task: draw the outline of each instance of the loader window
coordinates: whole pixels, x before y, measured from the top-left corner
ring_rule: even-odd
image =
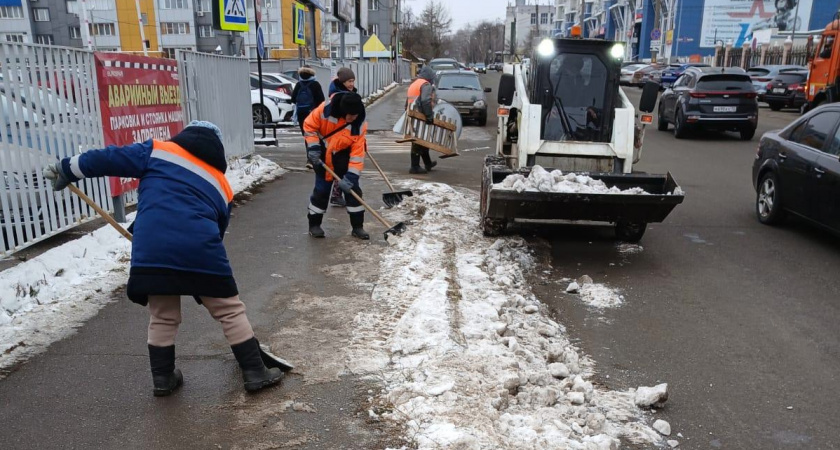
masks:
[[[835,37],[834,35],[829,35],[825,37],[822,43],[820,52],[818,57],[825,59],[831,58]]]
[[[598,141],[603,139],[602,127],[612,111],[605,111],[605,99],[608,87],[607,68],[596,55],[567,53],[558,55],[550,64],[546,89],[549,98],[544,100],[543,138],[547,140],[560,141],[568,140],[585,141]]]

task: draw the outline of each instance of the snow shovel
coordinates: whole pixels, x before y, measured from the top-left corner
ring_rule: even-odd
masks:
[[[112,226],[122,235],[130,241],[132,241],[133,236],[114,219],[109,213],[104,210],[77,187],[69,183],[68,187],[74,194],[78,196],[98,213]],[[278,368],[285,372],[292,371],[295,367],[283,359],[271,353],[268,347],[264,344],[260,344],[260,350],[261,358],[265,366],[271,368]]]
[[[389,223],[379,214],[374,210],[354,191],[350,189],[350,194],[369,212],[386,227],[388,228],[384,233],[385,240],[387,241],[389,233],[396,236],[400,235],[406,230],[406,226],[402,221],[393,226]],[[335,179],[341,181],[341,178],[337,176],[335,172],[326,165],[323,161],[319,161],[322,167]]]
[[[413,192],[411,190],[399,191],[395,191],[393,186],[371,153],[370,154],[366,147],[366,152],[369,157],[391,191],[390,193],[383,193],[382,198],[383,202],[388,208],[392,208],[402,202],[404,196],[413,196]]]

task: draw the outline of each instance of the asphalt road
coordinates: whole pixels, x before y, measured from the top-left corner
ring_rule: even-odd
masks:
[[[838,375],[840,371],[840,305],[840,239],[793,218],[779,228],[759,224],[754,213],[755,192],[751,184],[751,168],[761,133],[782,127],[799,115],[792,111],[773,112],[762,106],[759,116],[759,130],[754,141],[741,142],[734,133],[699,133],[688,140],[676,140],[671,132],[659,132],[652,126],[646,131],[642,161],[636,169],[652,173],[671,172],[687,196],[664,223],[651,225],[641,243],[645,249],[639,254],[620,254],[610,228],[557,227],[540,235],[550,241],[550,261],[554,270],[548,282],[534,286],[542,300],[548,302],[585,353],[596,361],[600,382],[618,389],[669,382],[670,398],[666,407],[655,415],[671,423],[673,434],[682,433],[680,449],[840,449]],[[586,308],[577,298],[563,294],[564,278],[586,275],[623,291],[626,303],[618,309],[600,311]],[[629,87],[626,92],[637,103],[640,91]]]

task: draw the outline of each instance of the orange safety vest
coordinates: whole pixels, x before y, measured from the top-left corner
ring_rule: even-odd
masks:
[[[363,168],[366,149],[366,143],[367,121],[363,122],[359,135],[352,135],[351,128],[343,118],[339,119],[329,116],[325,110],[329,103],[324,102],[311,112],[304,123],[303,134],[307,149],[314,147],[320,147],[323,137],[328,135],[337,129],[342,129],[324,141],[325,148],[324,163],[334,171],[333,160],[333,153],[346,150],[350,152],[350,158],[347,172],[361,176]],[[332,176],[328,172],[325,176],[326,181],[332,181]]]
[[[407,106],[411,105],[414,101],[420,97],[422,87],[430,82],[427,79],[419,78],[413,82],[408,89],[406,105]]]

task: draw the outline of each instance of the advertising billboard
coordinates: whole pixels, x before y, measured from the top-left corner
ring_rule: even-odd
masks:
[[[184,120],[176,60],[156,58],[115,53],[96,53],[94,55],[99,91],[99,99],[105,145],[126,145],[151,139],[167,140],[182,130],[184,126]],[[111,178],[112,196],[137,188],[137,180]]]
[[[352,23],[354,20],[355,4],[355,0],[334,0],[334,15],[340,20],[345,22]]]
[[[754,31],[776,28],[780,31],[804,31],[809,29],[809,21],[814,0],[706,0],[703,9],[703,16],[700,47],[709,48],[714,47],[716,40],[724,44],[731,41],[735,47],[740,47],[743,43],[752,41]]]

